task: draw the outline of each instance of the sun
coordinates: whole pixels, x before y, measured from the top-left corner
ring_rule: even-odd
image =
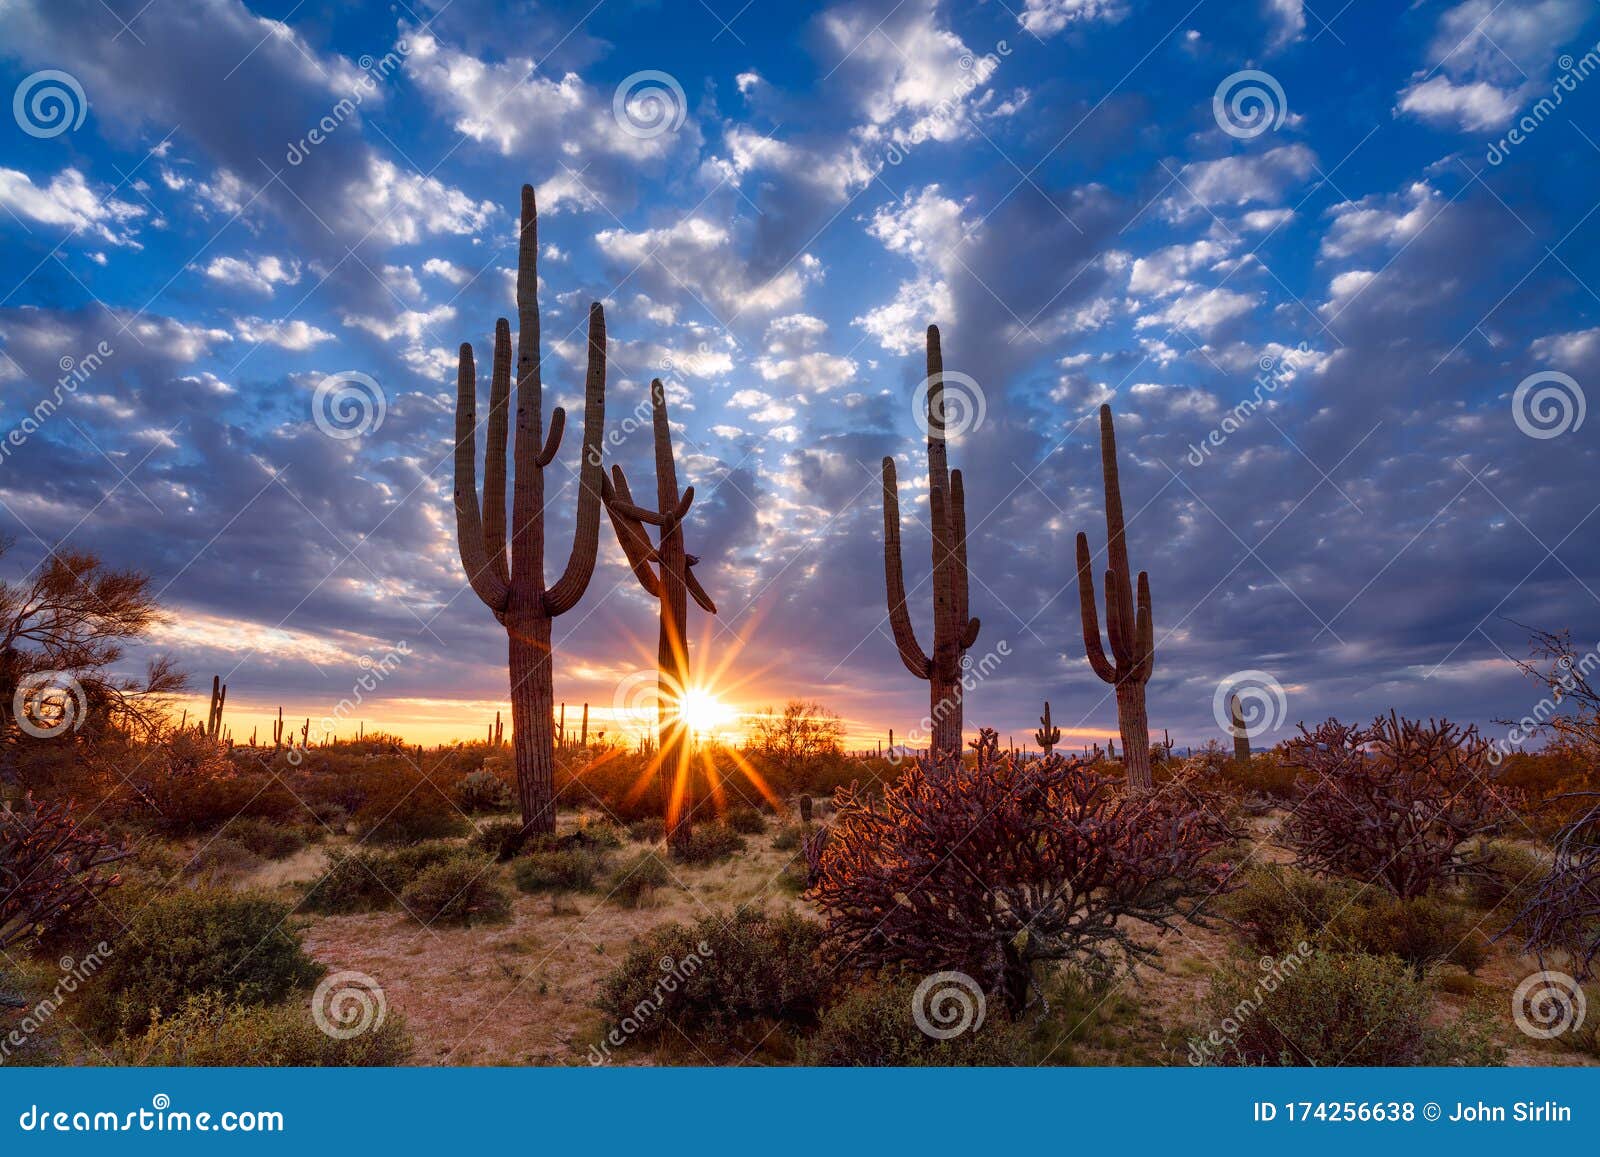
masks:
[[[690,687],[679,702],[679,713],[688,731],[704,734],[714,732],[730,724],[737,716],[737,712],[708,689],[697,687]]]

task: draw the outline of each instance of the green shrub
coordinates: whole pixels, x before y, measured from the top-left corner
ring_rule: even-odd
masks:
[[[1328,928],[1328,942],[1343,948],[1375,955],[1394,955],[1407,963],[1419,979],[1434,964],[1445,962],[1458,964],[1470,973],[1482,965],[1488,954],[1488,943],[1472,915],[1446,900],[1428,896],[1403,901],[1372,889],[1336,916]]]
[[[665,838],[665,822],[660,816],[651,816],[631,823],[626,827],[629,838],[637,842],[652,843],[659,842]]]
[[[804,1065],[879,1067],[922,1066],[1007,1066],[1028,1062],[1025,1033],[1006,1019],[998,1001],[991,1003],[996,1012],[977,1025],[973,1008],[973,1027],[947,1040],[938,1040],[920,1029],[913,1015],[917,985],[915,979],[898,982],[871,984],[853,990],[823,1013],[817,1030],[802,1043],[799,1060]]]
[[[292,990],[315,983],[324,969],[306,955],[287,924],[291,906],[263,895],[180,891],[158,897],[134,915],[126,935],[116,940],[117,949],[95,977],[86,1001],[83,1022],[107,1038],[147,1024],[152,1013],[166,1015],[176,1012],[188,997],[212,991],[244,1005],[276,1003]]]
[[[1482,848],[1480,871],[1467,881],[1466,892],[1469,902],[1482,909],[1494,911],[1495,928],[1500,927],[1513,920],[1533,894],[1541,879],[1549,873],[1550,866],[1533,851],[1504,841],[1492,841]]]
[[[371,1029],[347,1039],[337,1039],[320,1030],[303,995],[288,1003],[258,1008],[229,1002],[214,992],[189,998],[175,1015],[156,1018],[140,1035],[121,1035],[109,1053],[111,1063],[118,1065],[231,1067],[238,1066],[309,1067],[348,1066],[392,1066],[406,1063],[412,1051],[412,1041],[402,1018],[391,1010]]]
[[[455,788],[455,800],[462,810],[469,812],[481,812],[504,811],[510,809],[514,802],[513,794],[506,782],[492,772],[480,769],[464,776]]]
[[[451,799],[429,780],[385,782],[383,791],[370,796],[352,816],[359,835],[365,841],[382,844],[410,844],[426,840],[452,838],[464,834],[468,826]]]
[[[623,832],[615,825],[608,822],[585,819],[574,831],[558,838],[558,845],[565,847],[577,847],[603,851],[620,848],[625,841]]]
[[[1292,957],[1274,974],[1280,981],[1268,991],[1265,974],[1251,964],[1227,968],[1216,974],[1205,1006],[1209,1019],[1194,1039],[1204,1063],[1228,1065],[1361,1066],[1466,1065],[1478,1066],[1504,1063],[1505,1050],[1492,1040],[1490,1015],[1484,1009],[1471,1009],[1455,1022],[1439,1028],[1429,1025],[1433,997],[1429,987],[1414,977],[1407,965],[1396,957],[1316,952],[1308,958]]]
[[[601,983],[597,1003],[613,1023],[613,1035],[646,1040],[677,1036],[672,1025],[709,1051],[754,1047],[764,1040],[774,1025],[807,1026],[815,1023],[829,983],[829,971],[817,966],[817,952],[823,936],[823,926],[788,912],[776,916],[746,907],[727,915],[709,914],[693,924],[674,923],[652,930]]]
[[[456,857],[437,863],[421,872],[401,893],[400,902],[409,915],[425,925],[438,923],[468,926],[505,922],[511,915],[511,897],[497,879],[493,869],[488,861],[467,857]]]
[[[237,842],[262,859],[277,861],[288,858],[303,849],[308,844],[304,831],[299,827],[252,817],[243,817],[229,822],[223,831],[223,835]]]
[[[239,842],[227,837],[218,837],[206,841],[183,863],[182,872],[186,878],[207,884],[220,885],[253,871],[263,863],[262,858]]]
[[[756,808],[748,806],[740,806],[729,810],[721,821],[732,831],[746,835],[759,835],[767,830],[767,820]]]
[[[513,879],[518,889],[526,893],[592,891],[604,861],[603,854],[585,848],[569,848],[559,850],[537,851],[515,861],[513,868]]]
[[[779,829],[772,841],[772,847],[778,851],[797,851],[801,846],[806,833],[806,828],[802,825],[789,825]]]
[[[607,884],[607,899],[628,908],[641,908],[649,905],[658,889],[668,886],[672,882],[669,870],[653,852],[646,851],[639,854],[619,867]]]
[[[1328,922],[1354,901],[1361,888],[1349,881],[1320,877],[1284,865],[1259,865],[1241,873],[1241,887],[1218,898],[1218,911],[1238,926],[1253,946],[1276,956],[1290,951],[1302,940],[1319,938]]]
[[[337,857],[328,873],[308,890],[304,903],[307,910],[325,915],[386,909],[395,905],[406,886],[431,866],[469,854],[461,846],[444,842],[431,842],[389,851],[358,851],[345,853]]]
[[[483,826],[474,834],[469,842],[472,847],[499,862],[508,862],[521,852],[528,842],[528,836],[519,820],[493,821]]]
[[[671,846],[670,851],[675,858],[689,864],[704,865],[720,861],[744,850],[745,842],[739,834],[721,823],[710,823],[693,826],[688,840]]]

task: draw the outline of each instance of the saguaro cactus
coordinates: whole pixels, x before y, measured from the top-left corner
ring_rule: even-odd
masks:
[[[1050,755],[1053,747],[1060,741],[1060,729],[1052,725],[1051,713],[1049,703],[1045,700],[1043,713],[1040,720],[1041,726],[1035,733],[1035,739],[1046,756]]]
[[[930,325],[927,331],[927,461],[932,529],[932,578],[934,613],[933,651],[931,657],[919,646],[907,607],[901,555],[897,478],[893,457],[883,458],[884,547],[887,600],[893,635],[901,660],[910,672],[929,682],[933,759],[961,758],[963,704],[960,660],[979,635],[980,620],[968,617],[968,583],[964,491],[960,470],[949,470],[946,444],[942,355],[938,327]]]
[[[476,482],[476,374],[471,344],[460,346],[455,437],[455,508],[461,560],[472,588],[507,630],[514,759],[522,824],[527,834],[555,831],[552,639],[552,620],[577,605],[592,578],[598,542],[606,357],[604,316],[600,303],[590,305],[583,437],[574,540],[567,565],[558,581],[547,587],[544,576],[545,530],[545,472],[557,455],[565,425],[565,410],[554,408],[548,431],[543,428],[542,381],[536,263],[538,248],[534,190],[523,185],[516,294],[518,319],[513,494],[508,565],[506,503],[508,416],[512,392],[510,323],[502,317],[496,324],[481,513]]]
[[[658,642],[658,764],[666,802],[665,815],[668,843],[678,847],[689,838],[693,803],[692,772],[688,739],[679,706],[690,680],[686,635],[688,598],[713,615],[716,606],[692,572],[699,559],[685,551],[683,523],[694,498],[693,486],[679,492],[664,388],[659,380],[652,380],[651,389],[657,494],[657,510],[636,505],[621,467],[613,465],[611,478],[602,480],[608,513],[630,566],[645,591],[660,601],[660,624]],[[658,527],[658,544],[651,547],[645,525]]]
[[[1241,767],[1246,767],[1250,763],[1251,755],[1249,732],[1238,695],[1233,693],[1229,698],[1230,712],[1230,729],[1234,743],[1234,762]]]
[[[1148,575],[1138,572],[1136,612],[1126,542],[1112,413],[1108,404],[1100,407],[1101,456],[1104,483],[1109,566],[1105,573],[1107,632],[1114,662],[1109,661],[1102,649],[1088,539],[1081,531],[1076,538],[1077,573],[1082,629],[1086,653],[1095,674],[1115,687],[1119,728],[1124,744],[1124,758],[1130,786],[1140,791],[1152,787],[1145,689],[1153,668],[1153,632]]]
[[[220,738],[222,727],[222,719],[227,690],[226,685],[222,684],[219,676],[214,676],[205,731],[206,736],[214,740]]]

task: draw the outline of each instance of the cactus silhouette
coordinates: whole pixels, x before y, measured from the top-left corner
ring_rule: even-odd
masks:
[[[658,507],[652,510],[636,504],[621,466],[614,465],[609,479],[602,474],[602,488],[607,511],[630,566],[645,592],[659,601],[658,674],[658,773],[662,779],[668,844],[681,847],[690,836],[695,796],[689,738],[678,706],[690,685],[686,635],[688,602],[691,597],[705,612],[716,614],[715,605],[692,572],[699,559],[686,552],[682,525],[695,497],[692,485],[679,493],[664,386],[659,380],[651,381],[651,395]],[[658,543],[652,548],[645,525],[657,527]]]
[[[1035,738],[1045,755],[1051,754],[1051,750],[1060,740],[1060,729],[1052,725],[1051,713],[1049,703],[1045,700],[1043,713],[1040,720],[1041,726],[1035,733]]]
[[[1229,699],[1230,713],[1230,729],[1234,743],[1234,760],[1239,767],[1246,767],[1250,763],[1251,755],[1249,733],[1238,694],[1232,694]]]
[[[1109,405],[1102,405],[1099,413],[1109,562],[1105,575],[1107,631],[1114,662],[1108,660],[1101,644],[1090,552],[1086,534],[1079,532],[1076,539],[1077,572],[1082,629],[1087,658],[1097,677],[1114,686],[1129,786],[1141,790],[1152,787],[1145,689],[1153,668],[1153,630],[1148,575],[1142,571],[1137,576],[1137,607],[1136,611],[1127,550],[1112,413]]]
[[[460,346],[455,433],[455,508],[460,556],[471,587],[507,631],[514,761],[523,831],[548,834],[555,831],[552,654],[552,620],[576,607],[592,577],[598,544],[607,336],[602,306],[590,305],[583,438],[573,545],[563,575],[552,585],[545,584],[545,472],[558,454],[566,421],[564,409],[554,408],[548,431],[543,428],[542,380],[537,285],[537,213],[532,186],[522,186],[516,294],[518,321],[515,387],[509,321],[498,319],[495,335],[481,511],[476,480],[476,372],[471,344]],[[509,412],[514,394],[516,418],[508,563],[506,497]]]
[[[888,609],[894,638],[901,660],[911,673],[929,682],[932,759],[960,758],[963,745],[962,656],[977,641],[980,620],[968,617],[968,579],[964,490],[960,470],[949,470],[946,446],[942,355],[938,327],[930,325],[927,331],[927,463],[932,530],[933,648],[929,656],[918,643],[906,602],[901,551],[897,476],[893,457],[883,458],[884,550]]]

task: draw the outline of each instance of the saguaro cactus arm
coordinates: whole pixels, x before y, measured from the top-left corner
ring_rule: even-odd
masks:
[[[1108,660],[1102,647],[1090,553],[1086,535],[1079,531],[1076,541],[1077,571],[1081,622],[1086,655],[1097,677],[1108,683],[1114,683],[1117,677],[1115,669]]]
[[[457,522],[459,553],[470,585],[479,598],[498,616],[504,616],[509,598],[509,582],[497,573],[490,560],[479,506],[476,481],[476,383],[473,353],[471,345],[464,342],[460,348],[455,440],[455,478],[454,501]]]
[[[888,607],[892,631],[900,658],[911,673],[920,678],[927,678],[931,667],[930,660],[917,641],[906,601],[901,550],[900,525],[896,470],[892,457],[884,457],[883,462],[884,548]]]
[[[589,319],[588,358],[584,413],[584,430],[576,526],[571,554],[562,576],[549,591],[546,601],[550,615],[559,615],[571,609],[583,595],[592,577],[597,553],[603,475],[601,442],[603,437],[605,416],[606,328],[602,306],[597,302],[591,306]],[[565,412],[558,409],[551,427],[555,442],[559,442]]]
[[[484,476],[483,519],[486,552],[491,565],[502,582],[509,582],[509,566],[506,553],[506,480],[512,348],[508,321],[501,317],[496,324],[492,367],[490,411],[487,432]]]

